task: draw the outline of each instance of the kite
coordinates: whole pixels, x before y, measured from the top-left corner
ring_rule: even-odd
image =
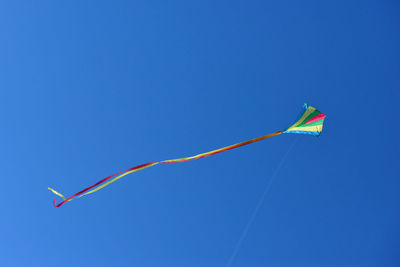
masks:
[[[79,198],[86,195],[91,194],[103,188],[129,174],[162,163],[179,163],[198,159],[206,157],[226,151],[246,145],[285,133],[304,134],[310,134],[318,137],[322,133],[323,123],[326,116],[315,108],[304,103],[302,110],[294,124],[285,130],[280,131],[253,139],[218,149],[204,153],[189,157],[147,163],[136,166],[111,175],[67,198],[60,193],[49,187],[48,189],[64,200],[56,205],[54,197],[53,202],[53,206],[57,208],[70,201],[75,198]]]

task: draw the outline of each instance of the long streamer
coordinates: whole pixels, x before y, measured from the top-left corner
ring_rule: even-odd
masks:
[[[63,198],[63,201],[56,205],[55,202],[55,197],[53,201],[53,206],[57,208],[77,197],[81,197],[85,195],[91,194],[99,190],[125,176],[129,174],[143,169],[148,168],[161,163],[177,163],[189,161],[198,159],[206,157],[213,155],[236,148],[253,143],[259,141],[281,134],[282,130],[274,133],[263,136],[253,139],[236,144],[225,147],[215,150],[204,153],[189,157],[167,160],[156,162],[151,162],[139,165],[125,170],[111,175],[82,190],[75,194],[67,198],[66,198],[60,193],[53,189],[49,187],[48,189],[52,191],[55,194]]]

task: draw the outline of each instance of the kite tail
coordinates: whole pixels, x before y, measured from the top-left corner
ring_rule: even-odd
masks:
[[[49,187],[48,189],[58,196],[64,200],[56,205],[55,202],[55,198],[53,201],[53,206],[57,208],[70,201],[74,198],[79,197],[93,193],[99,190],[125,176],[131,173],[147,168],[151,167],[160,163],[176,163],[199,159],[213,155],[236,148],[269,138],[278,135],[282,133],[282,130],[274,133],[263,136],[253,139],[232,145],[215,150],[208,152],[189,157],[167,160],[156,162],[151,162],[139,165],[120,172],[116,173],[105,178],[90,186],[67,198],[66,198],[60,193]]]

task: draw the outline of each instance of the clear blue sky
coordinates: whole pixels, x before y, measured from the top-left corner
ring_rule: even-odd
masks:
[[[226,266],[231,255],[264,190],[291,144],[296,143],[286,159],[239,249],[231,266],[400,266],[400,261],[399,126],[398,122],[400,93],[400,8],[395,1],[104,1],[0,1],[0,143],[1,184],[0,191],[0,265],[5,267],[102,266]],[[196,154],[283,129],[293,122],[305,101],[328,115],[322,137],[285,135],[212,157],[182,164],[157,166],[129,176],[103,190],[54,210],[51,204],[54,195],[47,189],[48,185],[68,196],[110,174],[142,163]]]

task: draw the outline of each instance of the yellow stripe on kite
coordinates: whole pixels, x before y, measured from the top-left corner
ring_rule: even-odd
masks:
[[[318,132],[322,132],[323,125],[317,125],[317,126],[301,127],[299,127],[289,128],[288,131],[307,131]]]
[[[310,114],[316,110],[314,107],[310,106],[308,108],[301,117],[298,121],[289,128],[288,127],[287,131],[291,130],[303,122]]]

